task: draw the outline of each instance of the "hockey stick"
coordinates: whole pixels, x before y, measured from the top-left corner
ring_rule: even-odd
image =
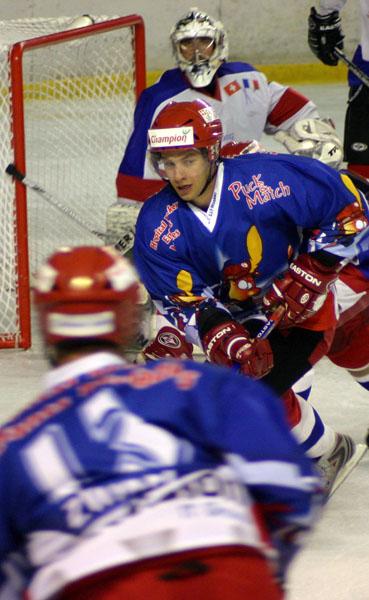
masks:
[[[258,332],[255,339],[266,339],[269,335],[279,323],[285,313],[285,306],[279,306],[272,314],[270,318],[264,324]]]
[[[346,64],[350,71],[356,75],[362,82],[365,86],[369,87],[369,77],[358,67],[339,49],[335,47],[334,52],[334,53],[337,57],[339,59]]]
[[[5,169],[6,173],[22,183],[27,187],[33,190],[41,197],[55,208],[79,225],[86,231],[100,239],[105,243],[106,239],[106,235],[104,233],[97,230],[90,224],[85,221],[82,217],[70,208],[63,204],[60,200],[40,186],[40,185],[19,171],[14,164],[10,164]],[[134,236],[133,232],[127,232],[124,236],[115,243],[114,246],[121,254],[125,254],[133,247]]]

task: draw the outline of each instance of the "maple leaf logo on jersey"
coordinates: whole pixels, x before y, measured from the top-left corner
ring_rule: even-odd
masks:
[[[233,95],[235,93],[241,89],[241,87],[237,81],[235,80],[225,86],[224,89],[229,96]]]

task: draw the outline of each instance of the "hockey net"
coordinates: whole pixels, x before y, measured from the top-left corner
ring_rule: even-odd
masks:
[[[0,179],[1,187],[0,218],[0,348],[29,347],[31,342],[30,303],[30,278],[39,265],[56,247],[80,244],[102,245],[102,241],[48,203],[32,189],[27,189],[4,172],[8,164],[13,162],[18,169],[99,231],[104,232],[107,208],[116,201],[115,178],[132,124],[133,113],[137,97],[145,86],[145,50],[144,27],[141,17],[133,15],[119,18],[93,16],[95,23],[82,28],[70,29],[73,18],[28,19],[0,22]]]

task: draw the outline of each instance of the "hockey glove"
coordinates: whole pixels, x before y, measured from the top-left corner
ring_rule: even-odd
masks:
[[[291,154],[306,156],[314,158],[334,168],[339,168],[343,159],[343,145],[335,129],[333,122],[328,118],[306,118],[295,122],[288,131],[280,130],[276,132],[275,138],[283,144]]]
[[[267,314],[273,313],[276,308],[281,305],[285,307],[285,313],[279,324],[280,328],[291,327],[304,321],[315,314],[323,305],[331,286],[337,278],[337,272],[340,267],[325,266],[309,254],[301,254],[295,261],[291,262],[288,270],[279,277],[275,279],[270,289],[263,298],[263,304]]]
[[[169,326],[163,326],[158,332],[154,340],[148,343],[142,351],[143,356],[146,361],[156,360],[164,358],[185,358],[192,359],[193,345],[187,342],[183,334],[176,328]]]
[[[344,47],[343,43],[344,37],[341,27],[341,18],[337,10],[325,16],[319,15],[314,7],[312,7],[308,21],[308,43],[311,50],[325,65],[336,66],[338,63],[338,58],[334,52],[335,46],[342,51]]]
[[[253,139],[245,142],[241,142],[231,141],[227,143],[221,148],[220,153],[220,158],[235,158],[247,154],[251,154],[259,152],[267,152],[260,144],[257,140]]]
[[[235,321],[229,320],[213,327],[203,336],[202,341],[205,352],[209,361],[220,365],[231,366],[235,363],[240,365],[240,372],[255,379],[258,379],[268,374],[273,367],[273,355],[271,347],[267,339],[252,339],[246,329],[240,324]]]

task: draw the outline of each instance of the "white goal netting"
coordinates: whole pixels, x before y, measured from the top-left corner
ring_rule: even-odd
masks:
[[[62,245],[101,244],[101,240],[54,207],[33,190],[27,189],[27,216],[17,195],[20,187],[5,172],[7,164],[24,162],[24,170],[29,177],[95,229],[104,233],[107,208],[116,201],[115,178],[131,127],[137,91],[138,56],[135,24],[126,24],[123,19],[111,19],[94,16],[95,23],[87,34],[85,29],[68,30],[73,18],[40,19],[0,22],[0,179],[1,191],[0,214],[0,347],[24,346],[22,324],[28,324],[27,307],[29,282],[25,280],[23,260],[25,237],[28,243],[30,272],[34,271],[46,256]],[[35,45],[22,44],[18,54],[14,54],[14,42],[32,39]],[[12,51],[14,60],[12,76],[10,58]],[[68,34],[55,37],[66,29]],[[27,308],[22,318],[22,305]],[[141,50],[144,66],[144,46]],[[28,236],[25,225],[28,220]],[[17,79],[13,72],[18,70]]]

